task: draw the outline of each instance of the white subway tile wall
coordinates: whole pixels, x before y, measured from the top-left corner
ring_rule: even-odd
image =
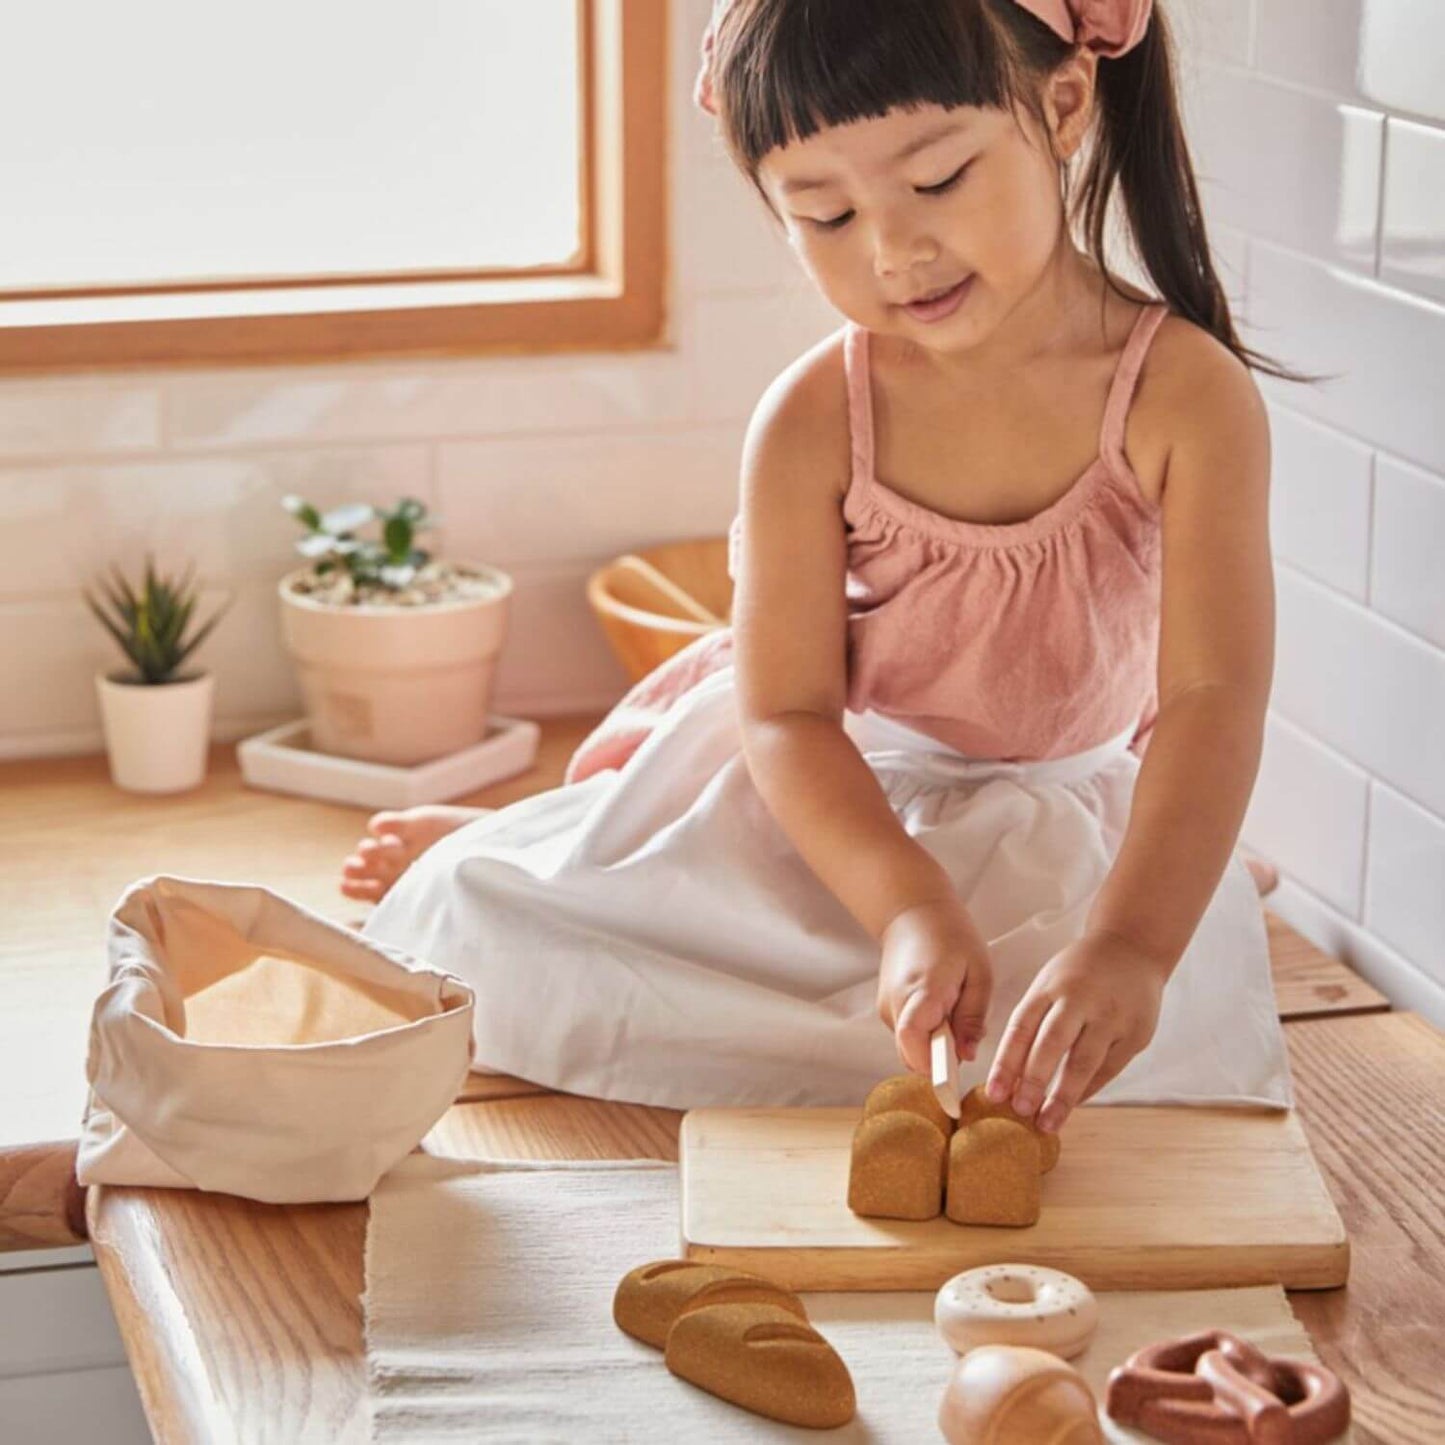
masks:
[[[1378,781],[1371,785],[1370,833],[1371,842],[1364,911],[1364,922],[1389,944],[1408,957],[1440,956],[1445,932],[1445,889],[1440,886],[1445,874],[1445,825],[1436,814],[1417,806]]]
[[[1314,385],[1266,384],[1275,446],[1271,522],[1279,592],[1276,681],[1261,773],[1243,840],[1280,864],[1286,881],[1270,905],[1323,946],[1345,957],[1397,1002],[1445,1020],[1445,546],[1445,5],[1415,0],[1166,0],[1186,43],[1182,67],[1187,111],[1211,226],[1225,236],[1232,261],[1245,244],[1243,307],[1252,344],[1303,371],[1326,378]]]
[[[1310,254],[1374,270],[1385,119],[1377,113],[1293,88],[1274,85],[1245,70],[1219,66],[1199,70],[1187,116],[1206,206],[1213,222],[1282,242]]]
[[[1398,119],[1390,119],[1387,128],[1387,154],[1381,242],[1381,274],[1386,280],[1445,301],[1445,130]],[[1445,91],[1445,55],[1440,56],[1441,87]]]
[[[1350,916],[1358,916],[1362,902],[1365,830],[1370,775],[1345,757],[1315,740],[1308,732],[1277,715],[1267,723],[1263,763],[1246,822],[1246,832],[1259,851]],[[1310,799],[1311,828],[1298,827],[1298,807],[1301,798]]]
[[[534,715],[605,706],[624,686],[582,599],[587,572],[619,547],[721,531],[733,510],[744,421],[780,367],[837,325],[689,98],[696,52],[711,0],[673,0],[673,330],[670,349],[621,355],[131,373],[0,380],[0,527],[10,544],[0,583],[0,644],[8,685],[0,695],[0,755],[22,756],[99,747],[91,673],[109,660],[108,644],[78,601],[79,582],[101,561],[135,562],[148,542],[169,558],[196,557],[215,596],[236,599],[204,657],[220,674],[218,734],[233,738],[294,713],[298,696],[278,639],[274,583],[293,563],[279,497],[295,489],[323,501],[415,493],[438,506],[445,549],[512,569],[518,581],[513,639],[499,673],[498,709]],[[1265,761],[1244,839],[1279,860],[1287,876],[1276,906],[1306,933],[1339,950],[1398,1000],[1445,1016],[1439,833],[1445,820],[1445,408],[1439,401],[1445,350],[1445,7],[1426,0],[1166,0],[1183,44],[1186,105],[1220,258],[1255,345],[1327,380],[1311,386],[1267,385],[1277,448],[1272,523],[1280,579],[1279,666]]]
[[[1445,570],[1441,544],[1445,539],[1445,478],[1382,455],[1377,462],[1371,600],[1376,609],[1441,648],[1445,648]]]
[[[1289,410],[1283,403],[1270,408],[1273,461],[1270,522],[1274,554],[1279,558],[1360,601],[1367,599],[1370,553],[1372,452],[1367,446]]]

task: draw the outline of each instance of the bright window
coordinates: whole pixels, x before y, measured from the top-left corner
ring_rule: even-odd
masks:
[[[579,250],[578,26],[574,0],[253,0],[231,10],[233,24],[218,28],[216,8],[189,0],[51,0],[15,9],[6,25],[0,108],[0,190],[8,199],[0,288],[78,287],[239,278],[422,272],[563,263]]]
[[[642,267],[661,277],[661,185],[665,0],[256,0],[227,10],[189,0],[50,0],[13,9],[0,58],[0,180],[7,212],[0,255],[0,369],[21,370],[70,365],[285,359],[517,346],[634,344],[658,337],[660,300],[641,307]],[[297,319],[326,315],[326,335],[306,335]],[[604,303],[630,301],[626,324]]]

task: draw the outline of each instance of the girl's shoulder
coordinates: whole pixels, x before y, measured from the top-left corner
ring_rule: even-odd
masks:
[[[1172,312],[1163,319],[1144,358],[1125,428],[1125,452],[1147,498],[1156,503],[1161,502],[1170,455],[1196,437],[1240,435],[1242,439],[1264,423],[1264,404],[1249,368],[1209,331]]]
[[[754,416],[771,418],[779,414],[789,415],[822,405],[846,419],[847,346],[851,323],[846,323],[816,343],[781,371],[768,387],[755,410]]]
[[[850,325],[844,325],[815,344],[788,366],[771,383],[754,409],[745,440],[745,464],[767,458],[769,470],[790,471],[789,459],[806,459],[805,473],[843,494],[847,490],[850,474],[850,443],[847,354]]]

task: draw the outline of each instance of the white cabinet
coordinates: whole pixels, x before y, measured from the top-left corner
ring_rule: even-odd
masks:
[[[6,1445],[150,1445],[151,1439],[105,1291],[88,1249],[0,1255],[0,1440]]]

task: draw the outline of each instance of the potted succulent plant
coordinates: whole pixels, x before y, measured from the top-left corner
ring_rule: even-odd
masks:
[[[284,639],[298,671],[313,748],[323,752],[406,767],[446,756],[482,741],[486,735],[494,669],[505,637],[512,586],[510,575],[490,566],[439,561],[417,545],[419,535],[437,525],[421,502],[406,497],[389,510],[354,503],[323,513],[300,497],[290,496],[282,504],[306,529],[296,546],[309,563],[280,582]]]
[[[226,602],[202,625],[196,614],[199,591],[192,568],[180,577],[158,574],[152,558],[147,558],[141,585],[135,589],[118,568],[85,593],[86,604],[124,652],[130,666],[95,677],[112,780],[118,787],[135,792],[166,793],[194,788],[203,781],[206,769],[214,680],[208,671],[181,671],[185,663],[210,634],[230,604]]]

